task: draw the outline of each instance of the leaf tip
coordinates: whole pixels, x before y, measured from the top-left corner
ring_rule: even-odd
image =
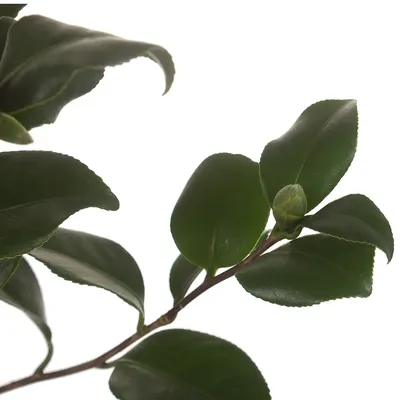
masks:
[[[392,245],[389,250],[385,252],[385,254],[387,258],[387,264],[388,264],[392,261],[394,253],[394,243],[392,243]]]
[[[109,198],[109,210],[111,211],[115,211],[119,210],[120,207],[120,203],[118,198],[110,191]]]
[[[163,70],[165,78],[165,89],[162,96],[165,96],[170,90],[174,81],[175,71],[175,66],[171,54],[165,49],[159,46],[153,46],[144,54],[149,58],[155,62],[160,65]]]
[[[168,77],[166,75],[166,80],[165,89],[163,93],[162,92],[162,96],[165,96],[170,90],[172,86],[174,79],[174,75],[175,71],[173,71],[172,76]]]

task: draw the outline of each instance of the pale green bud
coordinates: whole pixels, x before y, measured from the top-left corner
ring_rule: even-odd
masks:
[[[296,227],[298,221],[300,221],[305,215],[307,211],[307,199],[304,191],[301,185],[297,184],[292,184],[284,187],[277,193],[274,199],[272,208],[275,219],[281,231],[290,231]]]

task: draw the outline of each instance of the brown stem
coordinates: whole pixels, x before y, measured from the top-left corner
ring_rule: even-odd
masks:
[[[141,331],[134,334],[110,350],[96,358],[88,361],[68,368],[42,373],[36,373],[21,379],[11,382],[0,387],[0,394],[2,394],[34,383],[66,376],[94,368],[100,368],[111,358],[124,350],[146,335],[163,326],[172,323],[176,318],[179,312],[195,299],[212,287],[225,280],[233,276],[240,270],[263,253],[269,248],[281,239],[271,235],[268,239],[258,247],[242,262],[218,275],[206,280],[191,292],[167,312],[149,325],[145,325]]]

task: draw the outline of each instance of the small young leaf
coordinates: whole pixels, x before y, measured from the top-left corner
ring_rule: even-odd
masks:
[[[255,249],[259,247],[269,236],[271,232],[271,229],[266,229],[261,235],[257,242],[255,247],[253,248]]]
[[[172,85],[175,70],[171,55],[162,47],[152,44],[127,40],[102,32],[89,30],[81,27],[69,25],[38,15],[31,15],[22,18],[13,25],[9,32],[8,38],[0,64],[0,109],[12,115],[28,130],[41,125],[54,122],[63,107],[72,100],[89,92],[97,85],[102,78],[105,67],[118,65],[138,57],[147,57],[159,64],[165,73],[166,83],[165,94]]]
[[[243,351],[228,341],[203,333],[180,329],[164,330],[155,334],[142,341],[119,361],[111,376],[109,383],[111,392],[120,400],[242,400],[246,399],[257,400],[271,400],[269,389],[256,365]]]
[[[286,306],[310,306],[325,301],[348,297],[368,297],[372,291],[372,276],[374,257],[374,246],[347,241],[328,236],[318,234],[303,237],[292,241],[285,245],[258,258],[236,274],[236,278],[246,291],[257,297],[270,302]]]
[[[171,230],[175,243],[182,254],[192,263],[202,267],[211,273],[222,267],[228,267],[241,261],[253,248],[266,225],[269,213],[269,207],[263,195],[258,172],[258,163],[254,162],[245,156],[237,154],[219,153],[206,158],[194,172],[187,183],[173,211],[171,219]]]
[[[108,210],[116,210],[120,207],[118,200],[102,180],[78,160],[68,156],[47,151],[15,151],[15,152],[0,152],[0,186],[1,190],[0,203],[0,258],[10,258],[24,254],[39,246],[49,238],[54,230],[65,220],[77,211],[90,207],[96,207]]]
[[[0,140],[16,144],[24,145],[25,144],[29,144],[33,142],[32,138],[26,129],[16,119],[9,115],[4,113],[0,113]]]
[[[366,243],[377,247],[385,253],[389,263],[392,258],[394,250],[394,242],[391,228],[389,223],[385,216],[373,202],[366,196],[359,194],[350,194],[330,203],[315,214],[307,217],[301,222],[303,226],[322,233],[327,234],[343,239],[356,242]]]
[[[52,272],[65,279],[76,283],[99,287],[112,292],[144,314],[144,283],[139,267],[133,258],[121,245],[108,239],[82,232],[62,228],[58,228],[47,242],[33,250],[29,254],[47,266]]]
[[[260,162],[260,173],[263,186],[268,201],[271,206],[278,191],[289,184],[301,184],[307,197],[308,211],[316,207],[333,189],[347,171],[354,157],[356,150],[358,126],[357,105],[356,100],[324,100],[316,103],[307,108],[300,116],[288,132],[279,138],[268,143],[262,154]]]
[[[47,343],[48,349],[48,353],[45,359],[37,369],[36,372],[42,372],[50,361],[53,353],[53,348],[51,338],[51,331],[47,324],[43,299],[40,287],[36,277],[33,271],[25,258],[21,258],[18,267],[5,287],[0,292],[0,299],[24,312],[37,326],[41,331]]]
[[[169,281],[170,285],[170,290],[172,295],[174,299],[174,305],[182,299],[183,299],[192,284],[199,275],[203,270],[202,268],[197,266],[188,261],[181,253],[174,262],[171,269]]]
[[[20,261],[21,260],[21,256],[19,256],[14,258],[0,259],[0,290],[4,288],[13,275],[17,269]]]
[[[9,17],[16,18],[18,14],[27,4],[0,4],[0,17]]]

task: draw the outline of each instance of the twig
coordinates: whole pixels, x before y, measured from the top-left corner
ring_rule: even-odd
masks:
[[[161,327],[169,324],[173,322],[181,310],[183,309],[195,299],[215,285],[235,275],[236,273],[262,254],[281,239],[271,235],[244,260],[235,266],[227,270],[220,274],[206,280],[186,296],[166,313],[148,325],[143,325],[140,330],[110,350],[96,358],[83,363],[66,368],[44,373],[35,373],[29,376],[11,382],[0,387],[0,394],[5,393],[35,383],[66,376],[94,368],[103,368],[107,366],[106,361],[129,347],[143,337]]]

